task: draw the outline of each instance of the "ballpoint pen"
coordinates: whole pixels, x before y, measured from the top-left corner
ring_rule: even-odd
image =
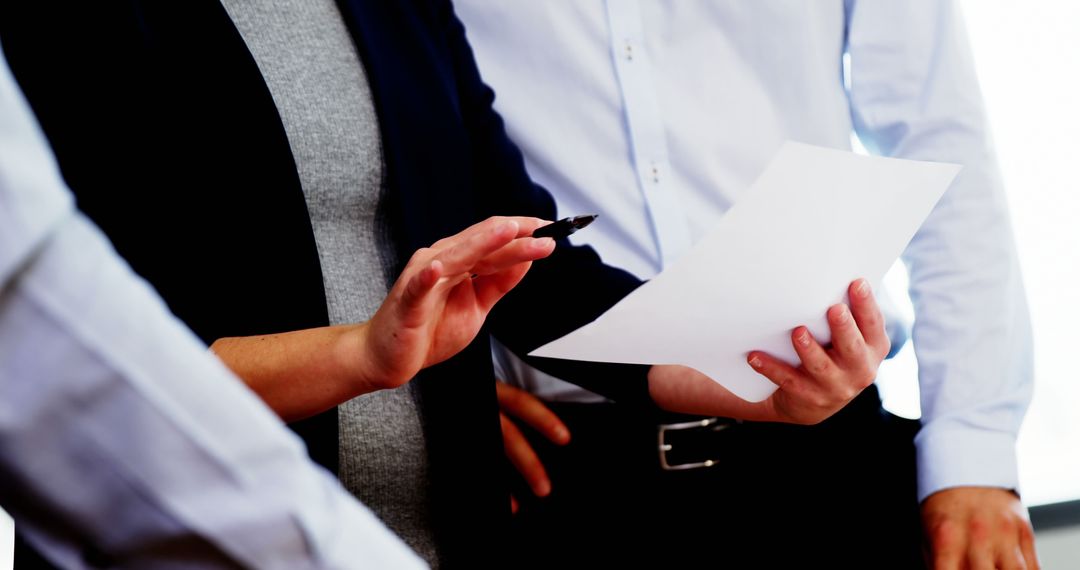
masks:
[[[565,238],[592,223],[599,215],[594,213],[593,215],[581,215],[562,219],[534,230],[531,236],[535,238],[550,237],[557,240]]]

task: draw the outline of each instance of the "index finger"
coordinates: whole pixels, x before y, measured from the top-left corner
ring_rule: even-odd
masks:
[[[842,303],[830,307],[826,313],[827,319],[832,335],[832,343],[833,351],[840,356],[842,367],[846,363],[861,362],[865,354],[866,343],[850,309]]]
[[[570,438],[570,432],[561,419],[537,398],[528,392],[513,387],[498,381],[496,385],[498,402],[503,411],[524,422],[554,443],[561,445],[568,443]]]
[[[463,232],[459,235],[467,235],[467,237],[451,246],[435,252],[435,259],[441,261],[444,266],[446,276],[451,277],[463,273],[474,273],[473,267],[486,257],[514,240],[520,228],[514,220],[507,220],[485,225],[487,226],[477,231]]]
[[[513,237],[518,238],[530,236],[536,229],[551,222],[540,218],[521,216],[493,216],[472,225],[458,233],[441,239],[432,244],[431,249],[436,250],[444,250],[460,243],[476,235],[492,229],[501,224],[508,222],[515,222],[518,226],[518,233]]]
[[[526,480],[535,495],[539,497],[547,496],[551,490],[550,479],[539,457],[519,428],[504,414],[500,414],[501,429],[503,434],[504,452],[511,463],[515,468]]]

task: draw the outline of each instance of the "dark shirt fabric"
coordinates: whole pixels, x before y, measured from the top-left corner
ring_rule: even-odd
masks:
[[[81,209],[102,228],[134,269],[155,287],[173,311],[207,343],[222,337],[272,333],[327,325],[328,318],[318,254],[295,163],[277,109],[251,54],[221,4],[211,0],[168,2],[129,0],[85,3],[7,2],[0,5],[0,37],[12,68],[40,120]],[[557,218],[552,198],[528,179],[519,150],[507,139],[501,119],[492,109],[493,92],[482,83],[462,28],[447,0],[340,0],[339,5],[356,43],[372,88],[386,160],[387,214],[401,264],[416,250],[494,214]],[[461,353],[417,377],[431,468],[434,525],[444,563],[456,567],[498,557],[498,538],[510,513],[500,465],[502,451],[487,332],[521,355],[590,321],[640,284],[632,275],[603,265],[593,251],[561,242],[551,258],[535,264],[527,278],[493,312],[484,331]],[[650,410],[644,367],[530,360],[543,369],[622,403]],[[336,409],[294,425],[316,461],[336,471],[338,449]]]

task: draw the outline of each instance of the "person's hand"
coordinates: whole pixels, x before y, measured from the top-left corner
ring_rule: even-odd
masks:
[[[1039,566],[1034,545],[1034,534],[1025,508],[1014,493],[1006,489],[981,487],[957,487],[936,492],[925,499],[921,507],[923,522],[929,549],[929,560],[935,570],[968,569],[972,570],[1017,569],[1036,570]]]
[[[798,326],[792,333],[792,344],[801,361],[798,368],[760,351],[750,352],[746,360],[755,370],[779,386],[768,399],[756,403],[746,402],[694,369],[676,366],[654,366],[649,373],[650,392],[657,404],[672,411],[704,415],[717,415],[755,421],[771,421],[809,425],[819,423],[841,409],[874,381],[881,363],[889,352],[890,342],[884,328],[884,319],[866,279],[858,279],[849,286],[850,308],[842,303],[828,308],[827,316],[833,340],[829,348],[819,344],[805,326]]]
[[[570,439],[570,432],[560,419],[538,399],[530,393],[497,381],[496,384],[505,453],[513,466],[525,479],[533,493],[539,497],[544,497],[551,493],[551,483],[547,473],[538,456],[514,420],[522,422],[539,432],[550,441],[558,445],[566,445]],[[511,495],[512,511],[516,513],[518,509],[517,499]]]
[[[219,338],[210,349],[285,421],[295,421],[312,416],[359,395],[404,384],[422,368],[441,362],[463,349],[475,337],[493,305],[522,279],[533,261],[550,255],[556,245],[551,238],[529,238],[533,230],[549,222],[535,218],[491,218],[415,253],[373,318],[366,323],[323,327],[255,336]]]
[[[779,388],[766,402],[770,403],[781,421],[800,424],[816,424],[829,417],[848,403],[873,382],[884,359],[888,355],[891,344],[884,327],[884,319],[866,279],[858,279],[849,286],[850,310],[847,305],[837,304],[828,309],[827,318],[832,335],[831,347],[827,348],[818,343],[805,326],[797,327],[792,334],[792,344],[802,363],[798,368],[762,352],[754,351],[748,355],[748,363],[758,372],[777,384]]]
[[[536,218],[514,217],[494,217],[418,251],[412,257],[380,308],[365,328],[361,353],[367,358],[358,368],[376,386],[382,388],[396,387],[408,381],[421,369],[443,361],[461,350],[473,340],[494,304],[523,278],[533,261],[548,256],[556,245],[551,238],[530,238],[532,231],[548,222]]]

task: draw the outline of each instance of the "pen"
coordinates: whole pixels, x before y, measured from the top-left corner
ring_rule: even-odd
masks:
[[[531,237],[537,238],[550,237],[557,240],[565,238],[592,223],[599,215],[594,213],[593,215],[582,215],[565,218],[534,230]]]
[[[536,238],[550,237],[556,240],[565,238],[592,223],[600,215],[594,214],[592,215],[581,215],[572,217],[568,217],[536,229],[530,236]],[[473,274],[472,279],[478,277],[478,274]]]

